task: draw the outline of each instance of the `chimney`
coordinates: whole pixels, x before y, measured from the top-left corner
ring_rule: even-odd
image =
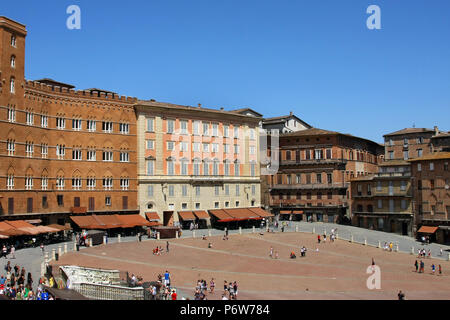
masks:
[[[439,132],[438,126],[434,126],[434,132],[436,136],[437,134],[438,136]]]
[[[293,112],[291,110],[290,112],[290,116],[293,116]]]
[[[224,111],[224,108],[222,107],[221,106],[220,111]]]
[[[198,108],[201,108],[201,103],[198,103]]]

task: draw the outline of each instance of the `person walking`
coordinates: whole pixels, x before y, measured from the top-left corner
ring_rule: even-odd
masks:
[[[439,263],[438,268],[439,275],[442,275],[442,268],[440,264]]]
[[[42,241],[40,247],[42,251],[43,256],[44,254],[44,249],[45,251],[44,246],[43,242]]]
[[[168,254],[169,250],[169,243],[170,242],[166,241],[166,251]]]
[[[372,258],[372,266],[376,265],[375,264],[374,258]]]
[[[318,242],[320,244],[321,239],[320,235],[317,236]]]
[[[5,245],[3,245],[2,252],[2,256],[6,257],[4,258],[7,259],[7,249]]]
[[[418,269],[419,265],[417,260],[416,260],[414,265],[416,270],[416,274],[418,271]]]
[[[405,300],[405,294],[400,290],[398,294],[398,300]]]
[[[423,261],[421,259],[420,264],[420,269],[419,273],[424,273],[424,271],[425,265]]]
[[[16,259],[15,254],[15,249],[14,245],[12,245],[10,250],[10,254],[12,257],[12,259]]]
[[[431,267],[432,271],[433,276],[434,275],[436,270],[434,269],[436,269],[434,264],[433,263]]]
[[[210,282],[210,293],[213,294],[215,286],[214,278],[212,278]]]
[[[270,249],[270,253],[269,255],[272,259],[273,257],[273,247],[271,245]]]

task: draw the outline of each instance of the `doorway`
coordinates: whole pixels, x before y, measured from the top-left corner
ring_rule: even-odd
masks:
[[[172,226],[173,224],[173,211],[164,211],[163,214],[163,225],[166,226]]]
[[[408,223],[406,222],[402,222],[402,235],[408,235]]]

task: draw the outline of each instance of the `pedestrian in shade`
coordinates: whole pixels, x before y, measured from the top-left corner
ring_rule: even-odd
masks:
[[[405,294],[400,290],[398,294],[398,300],[405,300]]]
[[[416,270],[417,273],[418,271],[419,265],[417,260],[416,260],[414,265]]]
[[[439,275],[442,275],[442,268],[440,264],[439,263],[438,268]]]
[[[169,250],[169,243],[170,242],[166,241],[166,251],[168,254]]]

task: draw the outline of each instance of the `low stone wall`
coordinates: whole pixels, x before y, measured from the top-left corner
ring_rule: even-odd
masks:
[[[61,266],[60,268],[67,278],[69,283],[69,288],[72,283],[89,283],[103,285],[120,285],[120,271],[116,270],[107,270],[97,269],[75,266]]]
[[[77,291],[84,296],[90,299],[101,300],[144,300],[144,288],[140,287],[136,288],[132,288],[117,286],[107,285],[103,285],[88,283],[73,283],[71,286],[73,290]]]

